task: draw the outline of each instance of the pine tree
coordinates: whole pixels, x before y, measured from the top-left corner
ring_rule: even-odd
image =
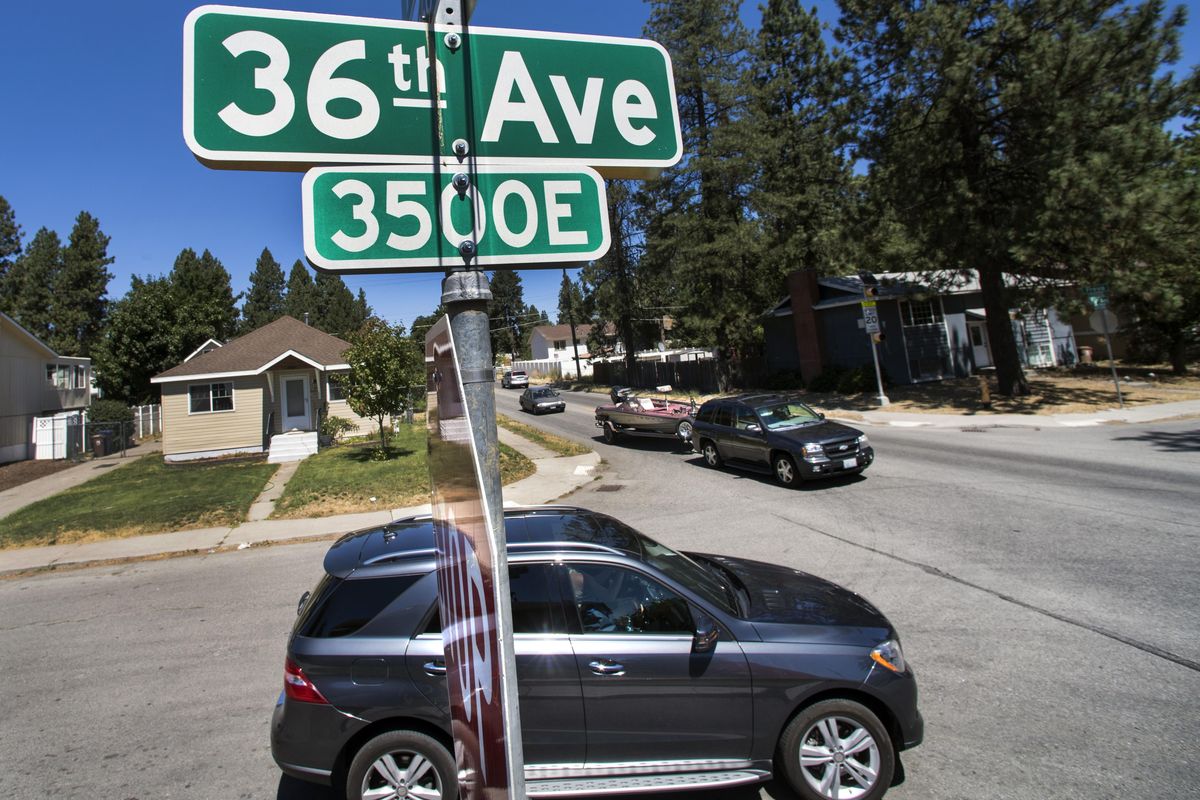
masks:
[[[364,289],[360,288],[355,302],[354,311],[354,323],[351,332],[360,330],[373,315],[373,308],[368,304]]]
[[[284,303],[286,314],[300,320],[314,325],[317,317],[317,300],[315,286],[307,268],[301,261],[297,259],[290,271],[287,284],[287,292]]]
[[[250,276],[250,287],[242,308],[242,332],[250,332],[275,320],[284,315],[284,299],[285,277],[281,267],[268,248],[264,248],[256,263],[255,269]]]
[[[23,254],[11,267],[6,282],[9,288],[6,311],[26,329],[49,345],[54,332],[52,313],[54,287],[63,268],[63,259],[61,242],[56,232],[43,227],[37,231]]]
[[[6,299],[9,295],[8,278],[10,271],[22,252],[22,233],[20,225],[16,223],[14,211],[6,199],[0,195],[0,310],[4,310],[9,306]]]
[[[354,295],[348,289],[340,276],[332,273],[318,272],[314,285],[317,314],[312,324],[325,332],[344,337],[357,330],[357,312]]]
[[[754,167],[747,154],[747,130],[735,123],[745,114],[744,73],[749,42],[747,31],[740,21],[738,0],[653,0],[646,35],[663,44],[672,55],[685,157],[646,186],[642,201],[646,213],[644,267],[663,276],[675,293],[676,304],[684,305],[677,330],[685,338],[717,344],[719,382],[723,390],[741,379],[747,359],[762,348],[761,311],[776,298],[779,283],[764,274],[761,241],[748,202]]]
[[[105,396],[132,404],[152,402],[159,391],[149,381],[154,375],[178,364],[191,350],[185,350],[180,340],[176,316],[177,306],[175,289],[168,278],[162,277],[144,279],[135,275],[131,280],[131,288],[125,296],[112,304],[104,335],[95,347],[93,355],[97,383]]]
[[[444,305],[440,304],[430,315],[419,315],[414,318],[409,335],[415,341],[423,348],[426,336],[429,331],[442,317],[446,316],[447,311]],[[496,327],[494,319],[490,327]],[[495,356],[495,352],[493,349],[493,355]]]
[[[571,324],[569,320],[573,317],[577,323],[582,318],[583,308],[583,294],[580,284],[570,279],[564,270],[558,298],[557,324]]]
[[[1089,266],[1123,257],[1124,231],[1137,227],[1146,205],[1128,201],[1156,164],[1167,158],[1161,124],[1181,111],[1185,95],[1194,91],[1195,76],[1182,84],[1161,67],[1177,58],[1182,9],[1163,19],[1161,2],[1132,4],[1118,0],[1084,3],[1074,0],[896,3],[873,0],[844,0],[840,37],[856,54],[870,103],[864,118],[863,156],[872,162],[870,177],[933,270],[978,273],[1000,393],[1010,396],[1028,393],[1008,312],[1023,300],[1011,279],[1071,281],[1089,273]]]
[[[99,221],[84,210],[77,217],[67,245],[63,252],[63,267],[54,281],[51,313],[54,331],[51,344],[61,354],[76,356],[88,356],[101,335],[108,304],[106,298],[108,281],[113,277],[106,267],[115,260],[106,252],[111,238],[100,230]]]
[[[229,274],[220,262],[206,249],[198,258],[193,249],[187,248],[180,253],[169,276],[176,308],[177,334],[185,355],[211,338],[224,342],[233,336],[237,329],[237,317],[236,298],[232,291]]]
[[[614,326],[625,352],[626,382],[633,382],[636,372],[636,351],[647,341],[639,321],[649,316],[650,311],[643,311],[643,306],[653,303],[653,276],[642,260],[642,236],[634,221],[637,211],[633,184],[627,181],[610,180],[606,182],[611,243],[609,251],[600,259],[584,267],[581,273],[585,308],[593,325],[589,349],[596,354],[604,352],[604,332],[610,322]]]
[[[798,269],[814,268],[827,275],[847,268],[841,245],[842,222],[849,212],[851,167],[848,151],[852,137],[852,116],[855,106],[851,85],[852,65],[841,53],[829,53],[822,37],[822,25],[814,12],[805,11],[799,0],[771,0],[763,7],[762,24],[751,51],[750,66],[744,75],[749,103],[747,116],[739,121],[755,171],[749,200],[763,228],[763,246],[769,255],[759,267],[771,272],[781,295],[784,276]]]
[[[520,277],[514,270],[498,269],[490,275],[490,289],[493,297],[488,306],[491,332],[493,358],[507,352],[514,360],[520,357],[525,348],[529,329],[525,324],[528,320],[528,311],[523,298],[523,289]]]

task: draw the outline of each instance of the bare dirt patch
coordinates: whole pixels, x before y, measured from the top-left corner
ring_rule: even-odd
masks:
[[[65,460],[27,460],[0,465],[0,491],[4,491],[77,465],[75,461]]]

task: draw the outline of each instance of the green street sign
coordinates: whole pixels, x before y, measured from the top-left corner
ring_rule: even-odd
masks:
[[[1108,305],[1108,289],[1107,285],[1096,285],[1098,286],[1085,287],[1084,291],[1087,296],[1090,303],[1095,309],[1100,310],[1106,309]]]
[[[474,242],[473,265],[555,266],[600,258],[610,246],[606,196],[602,178],[594,169],[575,167],[505,165],[480,167],[472,185],[455,186],[456,167],[447,167],[436,173],[431,165],[316,168],[306,173],[302,183],[304,251],[315,268],[337,272],[389,272],[462,266],[462,242]]]
[[[680,160],[682,146],[670,57],[660,45],[646,40],[471,27],[465,41],[449,28],[436,30],[438,115],[433,114],[431,71],[428,67],[428,27],[424,23],[206,5],[187,15],[184,42],[184,136],[193,154],[212,167],[302,170],[317,164],[432,163],[435,158],[455,156],[455,141],[467,142],[478,164],[524,162],[594,166],[608,175],[650,175]]]

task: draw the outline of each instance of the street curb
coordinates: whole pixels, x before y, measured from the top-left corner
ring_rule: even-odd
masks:
[[[243,521],[236,526],[167,532],[96,542],[0,550],[0,580],[82,568],[161,560],[185,556],[204,555],[287,544],[335,539],[351,531],[429,512],[430,505],[424,505],[372,512],[288,520]],[[597,452],[577,456],[548,458],[531,458],[536,468],[534,474],[503,488],[507,506],[533,506],[551,503],[595,480],[602,461]],[[279,535],[290,523],[307,531],[294,535]],[[96,555],[74,559],[71,551],[85,549]]]

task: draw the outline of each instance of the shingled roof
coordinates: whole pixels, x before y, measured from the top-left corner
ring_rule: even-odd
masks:
[[[223,346],[197,356],[155,376],[151,383],[164,383],[201,376],[210,377],[224,377],[259,374],[288,357],[293,357],[320,369],[347,368],[344,355],[349,343],[337,337],[323,332],[289,316],[284,316],[241,337],[231,340]]]

